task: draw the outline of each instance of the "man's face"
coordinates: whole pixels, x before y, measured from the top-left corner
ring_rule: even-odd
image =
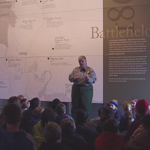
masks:
[[[84,59],[80,59],[79,62],[80,67],[83,68],[87,65],[87,61]]]
[[[132,109],[135,109],[136,103],[136,101],[135,100],[131,100],[131,105]]]

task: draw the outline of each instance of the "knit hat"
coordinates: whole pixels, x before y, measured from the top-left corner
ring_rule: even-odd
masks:
[[[137,101],[136,105],[136,109],[139,114],[146,114],[147,109],[148,111],[149,106],[148,102],[144,99],[141,99]]]
[[[114,99],[109,102],[113,104],[117,107],[118,107],[118,101]]]

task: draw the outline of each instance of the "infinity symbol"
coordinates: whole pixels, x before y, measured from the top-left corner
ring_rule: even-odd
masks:
[[[108,18],[113,21],[116,21],[120,19],[120,17],[124,18],[125,20],[129,20],[133,18],[134,16],[134,9],[133,8],[129,6],[126,6],[122,8],[121,11],[120,11],[115,8],[111,8],[108,12]],[[132,11],[132,15],[129,17],[127,17],[123,16],[123,12],[126,10],[131,10]],[[110,17],[111,10],[112,11],[116,11],[118,14],[119,15],[115,18]]]
[[[112,0],[115,2],[121,4],[129,3],[129,2],[133,0]]]

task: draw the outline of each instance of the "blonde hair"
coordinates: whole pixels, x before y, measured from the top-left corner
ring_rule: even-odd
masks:
[[[71,129],[72,130],[76,130],[76,126],[74,121],[73,120],[69,118],[66,118],[62,120],[60,126],[62,130]]]
[[[122,108],[123,110],[126,114],[128,118],[128,126],[130,126],[131,122],[131,121],[133,118],[131,110],[131,103],[127,102],[125,102],[122,104]]]
[[[24,97],[23,95],[18,95],[18,99],[20,100],[25,98]]]
[[[130,111],[131,109],[131,103],[127,102],[125,102],[122,104],[122,108],[124,112]]]

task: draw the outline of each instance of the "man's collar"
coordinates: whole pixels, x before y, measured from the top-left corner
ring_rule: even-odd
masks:
[[[83,67],[85,68],[80,67],[80,71],[81,71],[85,72],[87,68],[87,66]]]

